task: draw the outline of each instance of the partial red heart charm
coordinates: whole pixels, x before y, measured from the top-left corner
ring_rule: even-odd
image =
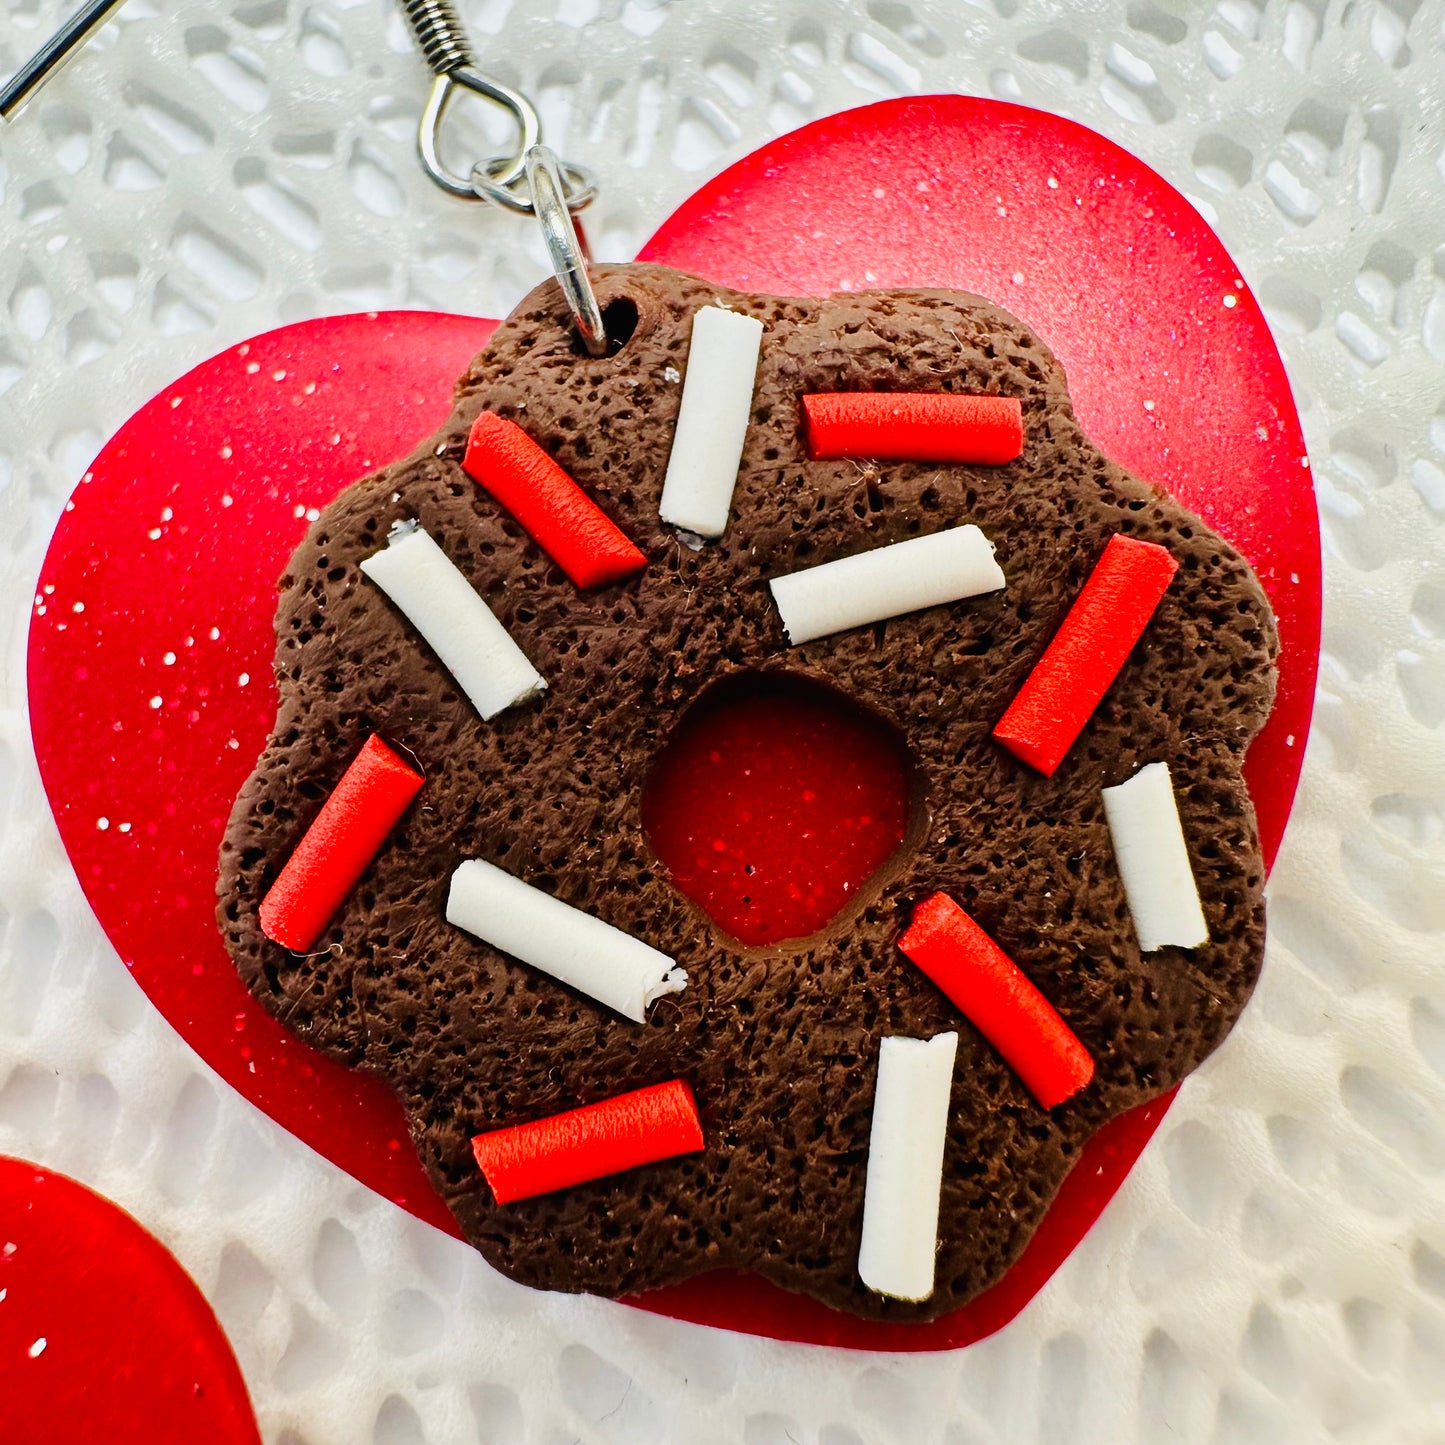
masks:
[[[259,1445],[260,1437],[243,1378],[226,1337],[199,1289],[167,1250],[119,1207],[75,1182],[17,1158],[0,1158],[0,1420],[7,1445],[46,1445],[58,1441],[105,1441],[109,1445]]]
[[[316,321],[274,332],[207,362],[142,409],[102,453],[66,508],[42,574],[31,635],[30,694],[37,755],[62,836],[86,893],[116,947],[161,1010],[214,1068],[285,1126],[366,1183],[444,1229],[451,1225],[407,1145],[400,1110],[378,1085],[322,1060],[289,1037],[241,988],[213,925],[216,856],[226,816],[275,715],[271,670],[275,581],[308,519],[346,483],[406,450],[443,418],[452,381],[489,333],[489,322],[397,313]],[[936,97],[887,103],[828,119],[767,146],[706,186],[664,226],[642,255],[733,286],[787,293],[884,286],[947,286],[987,294],[1032,324],[1065,363],[1078,413],[1097,443],[1132,471],[1165,487],[1242,547],[1269,593],[1283,635],[1278,703],[1247,765],[1266,857],[1273,858],[1290,807],[1308,725],[1319,642],[1319,531],[1303,444],[1282,366],[1262,316],[1224,251],[1186,199],[1121,149],[1070,122],[994,101]],[[650,1308],[758,1333],[879,1349],[937,1349],[969,1343],[1003,1324],[1027,1302],[1099,1214],[1169,1105],[1166,1097],[1116,1121],[1095,1138],[1020,1260],[1004,1281],[959,1312],[923,1326],[868,1325],[740,1277],[705,1277],[644,1300]]]

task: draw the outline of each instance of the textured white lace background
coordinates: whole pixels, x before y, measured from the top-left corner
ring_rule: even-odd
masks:
[[[902,90],[965,89],[1061,110],[1129,146],[1197,200],[1269,308],[1305,418],[1326,529],[1328,597],[1320,700],[1299,803],[1272,885],[1270,958],[1256,1001],[1222,1052],[1192,1080],[1105,1219],[1018,1322],[983,1345],[945,1356],[870,1357],[735,1338],[599,1302],[535,1295],[500,1280],[467,1251],[351,1183],[218,1083],[149,1007],[97,929],[62,854],[35,774],[22,691],[31,586],[63,499],[101,442],[165,381],[226,344],[284,321],[358,307],[423,306],[503,314],[542,271],[523,222],[446,201],[417,171],[410,138],[427,80],[386,0],[132,0],[119,21],[0,141],[0,1147],[73,1173],[125,1204],[170,1245],[216,1305],[245,1369],[268,1445],[743,1441],[745,1445],[987,1445],[991,1442],[1445,1441],[1445,368],[1445,5],[1439,0],[992,0],[776,1],[732,8],[715,0],[487,0],[464,7],[489,67],[543,98],[551,141],[602,173],[593,237],[602,256],[624,258],[704,175],[807,118]],[[0,73],[7,73],[59,17],[59,0],[4,0]]]

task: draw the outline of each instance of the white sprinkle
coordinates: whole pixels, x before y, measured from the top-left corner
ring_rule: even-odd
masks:
[[[860,1278],[873,1292],[906,1300],[923,1300],[933,1293],[943,1159],[947,1139],[952,1078],[958,1035],[949,1031],[927,1040],[885,1036],[880,1045],[866,1174],[864,1208],[858,1266]]]
[[[172,508],[168,506],[163,508],[160,515],[160,519],[163,523],[168,522],[173,519],[174,514]]]
[[[306,395],[313,395],[317,390],[317,383],[314,381],[309,381],[303,389]]]
[[[1167,763],[1148,764],[1125,783],[1101,791],[1117,862],[1141,951],[1152,952],[1169,944],[1191,949],[1207,942],[1209,935],[1191,868]]]
[[[252,361],[246,367],[246,371],[248,375],[253,375],[259,372],[260,368],[259,363]]]
[[[228,740],[226,745],[229,750],[238,750],[240,745],[239,740],[233,737]]]
[[[1237,304],[1237,297],[1233,294],[1226,294],[1223,298],[1223,305],[1227,308],[1233,309]]]
[[[917,610],[998,590],[1005,586],[1005,578],[994,557],[993,546],[976,525],[967,524],[842,558],[774,579],[769,584],[790,642],[794,645]]]
[[[463,861],[452,876],[446,911],[448,921],[506,953],[589,995],[623,1016],[642,1024],[649,1005],[659,997],[685,989],[687,976],[674,959],[638,939],[530,885],[484,860]]]
[[[1293,747],[1295,744],[1296,739],[1295,735],[1292,733],[1287,735],[1286,740],[1286,746]]]
[[[219,640],[220,636],[220,631],[218,627],[212,627],[208,635],[211,641]]]
[[[1059,183],[1056,177],[1050,176],[1047,180],[1047,185],[1049,189],[1056,190],[1059,188]]]
[[[1289,579],[1292,584],[1298,585],[1300,581],[1300,575],[1296,572],[1291,572],[1289,575]]]
[[[174,396],[170,399],[169,404],[172,409],[178,408],[182,403],[183,398],[180,396]]]
[[[674,366],[670,364],[664,368],[664,378],[668,383],[675,384],[681,382],[681,372]]]
[[[162,528],[155,527],[148,530],[148,537],[152,540],[159,540],[162,535]]]
[[[248,685],[250,681],[250,673],[242,671],[238,678],[238,682],[239,686],[244,687]]]
[[[381,587],[445,664],[484,720],[542,689],[547,685],[481,597],[427,532],[413,524],[410,530],[393,532],[386,547],[359,563],[364,574]]]
[[[110,820],[106,817],[102,816],[97,819],[96,825],[99,831],[105,831],[109,829],[110,825]]]
[[[132,829],[132,824],[129,822],[123,822],[118,825],[118,831],[123,834],[128,834]]]
[[[47,596],[53,595],[55,590],[54,584],[45,584],[42,589],[43,593]]]
[[[234,498],[229,494],[223,494],[221,500],[221,504],[223,507],[228,508],[233,505]]]
[[[45,1337],[39,1337],[28,1347],[28,1354],[31,1359],[36,1359],[46,1350],[48,1341]]]
[[[162,705],[162,698],[158,695],[157,695],[150,698],[149,703],[150,708],[155,709],[159,709]]]
[[[272,373],[272,379],[277,382],[285,381],[287,374],[286,369],[278,369]]]
[[[659,509],[663,522],[711,538],[721,537],[726,529],[737,473],[749,423],[763,329],[759,320],[709,305],[694,313],[686,376]]]
[[[305,517],[306,511],[304,504],[297,503],[293,509],[293,516],[297,519],[301,519]]]
[[[1011,280],[1014,285],[1022,285],[1025,279],[1024,273],[1016,270],[1012,275]]]
[[[319,509],[312,507],[306,509],[305,515],[308,521],[314,521],[318,519],[320,514]]]
[[[174,652],[168,651],[163,656],[163,664],[167,666],[173,666],[177,660],[177,656]]]
[[[1144,409],[1149,412],[1153,412],[1156,407],[1156,402],[1151,399],[1146,399],[1143,403]]]
[[[77,614],[85,613],[85,603],[78,601],[72,605],[72,611]]]
[[[223,445],[218,452],[222,460],[228,460],[232,458],[233,454],[233,448],[229,445]]]

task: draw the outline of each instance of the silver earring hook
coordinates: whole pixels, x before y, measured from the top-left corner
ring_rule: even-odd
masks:
[[[461,87],[507,108],[517,123],[519,138],[511,156],[501,158],[497,184],[508,186],[516,182],[524,173],[526,153],[540,138],[540,118],[529,100],[518,92],[468,67],[458,68],[437,76],[423,111],[418,131],[418,148],[424,168],[433,181],[449,194],[460,199],[475,200],[478,196],[470,178],[451,171],[439,157],[440,130],[450,103]]]
[[[402,8],[436,80],[422,114],[418,132],[418,148],[426,173],[447,193],[463,199],[488,201],[515,212],[535,215],[541,225],[553,268],[588,354],[602,356],[608,347],[602,316],[587,273],[588,255],[572,217],[594,199],[597,185],[585,168],[563,162],[541,143],[541,117],[527,96],[477,71],[466,35],[450,0],[401,0]],[[450,102],[464,88],[507,109],[518,126],[518,142],[510,155],[481,160],[464,176],[450,170],[440,158],[439,136]],[[9,121],[77,51],[125,0],[88,0],[0,90],[0,121]]]
[[[424,168],[433,181],[450,195],[467,200],[479,199],[468,177],[450,170],[439,157],[440,131],[450,103],[461,88],[506,108],[518,127],[518,141],[508,156],[484,163],[501,185],[512,186],[524,173],[526,152],[540,140],[540,117],[530,100],[512,88],[478,71],[466,32],[450,0],[400,0],[403,12],[426,62],[436,77],[418,127],[418,148]]]
[[[417,144],[424,170],[441,189],[460,199],[486,201],[514,213],[535,215],[541,225],[553,269],[588,354],[604,356],[608,347],[603,321],[587,272],[588,254],[572,217],[596,197],[596,182],[585,168],[562,161],[541,142],[541,122],[537,110],[527,97],[476,69],[473,51],[451,0],[399,0],[425,61],[436,77],[419,122]],[[450,169],[440,157],[440,129],[459,88],[467,89],[509,110],[518,128],[518,141],[511,154],[479,160],[465,177]]]
[[[28,102],[84,45],[125,0],[86,0],[85,4],[61,26],[0,90],[0,121],[9,122]]]

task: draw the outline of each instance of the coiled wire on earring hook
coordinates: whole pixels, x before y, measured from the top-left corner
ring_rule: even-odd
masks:
[[[402,8],[428,66],[435,75],[442,76],[462,67],[471,67],[475,64],[473,52],[451,0],[401,0]]]

